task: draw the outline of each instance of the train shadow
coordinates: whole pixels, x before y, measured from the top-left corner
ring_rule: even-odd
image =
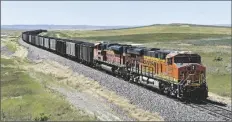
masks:
[[[205,99],[206,102],[220,106],[227,106],[227,104],[225,103],[220,102],[207,99],[206,101]]]
[[[202,105],[211,104],[219,106],[225,107],[228,105],[225,103],[220,102],[207,99],[205,100],[189,100],[185,101],[185,104],[193,104]]]

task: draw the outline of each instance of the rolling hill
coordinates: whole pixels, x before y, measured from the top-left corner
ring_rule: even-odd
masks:
[[[144,43],[158,41],[168,41],[172,40],[172,41],[193,39],[210,38],[226,37],[231,36],[231,28],[227,27],[205,26],[182,24],[172,24],[168,25],[155,25],[140,27],[128,28],[120,29],[98,30],[82,31],[74,30],[76,31],[71,30],[51,31],[45,34],[48,35],[53,35],[53,36],[57,34],[61,36],[62,37],[74,38],[78,38],[94,40],[105,40],[109,41],[126,42],[135,42]]]

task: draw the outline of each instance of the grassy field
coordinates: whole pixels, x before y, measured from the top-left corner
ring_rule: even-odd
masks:
[[[152,26],[137,28],[128,29],[110,30],[106,30],[86,31],[72,31],[74,30],[66,31],[52,31],[47,33],[46,35],[59,37],[78,38],[82,38],[94,40],[101,40],[114,41],[125,42],[123,41],[146,43],[156,41],[168,41],[172,40],[173,41],[191,39],[196,39],[212,37],[222,37],[231,35],[231,31],[230,28],[216,27],[209,27],[193,26],[165,25],[155,25],[157,26]]]
[[[14,52],[17,50],[16,42],[12,40],[14,40],[15,39],[11,40],[7,40],[6,44],[5,42],[7,48],[8,48],[9,51]]]
[[[51,31],[41,35],[45,35],[64,38],[81,39],[87,39],[91,42],[100,41],[107,41],[125,43],[129,44],[132,43],[138,43],[142,44],[147,47],[155,47],[169,49],[181,50],[185,50],[192,51],[198,53],[202,56],[202,62],[207,68],[207,80],[209,87],[209,91],[217,94],[223,96],[231,96],[231,42],[231,28],[225,27],[206,27],[202,26],[180,25],[156,25],[150,26],[137,28],[125,29],[112,30],[84,31],[73,30]],[[213,60],[219,57],[223,59],[220,61]]]
[[[1,120],[6,121],[47,121],[45,120],[54,121],[59,121],[63,120],[70,121],[93,121],[97,120],[95,116],[91,116],[87,114],[83,111],[75,108],[69,103],[65,99],[65,98],[58,93],[53,91],[47,87],[52,80],[52,76],[46,74],[33,72],[32,70],[24,70],[18,67],[23,65],[27,65],[33,63],[21,57],[17,57],[17,56],[9,58],[7,56],[1,55]],[[6,40],[1,39],[1,43],[5,45],[9,50],[13,52],[17,52],[18,50],[17,36],[13,38],[5,38]],[[43,77],[43,81],[38,81],[39,77]],[[37,74],[41,75],[31,76],[32,73]],[[15,36],[13,31],[9,34],[14,34],[11,36]]]
[[[64,98],[56,93],[54,93],[45,87],[45,85],[41,85],[36,79],[30,76],[28,72],[21,69],[17,68],[16,63],[17,62],[21,64],[24,62],[20,62],[15,59],[7,59],[1,58],[1,115],[1,120],[9,121],[13,121],[42,120],[51,120],[55,121],[64,120],[70,120],[68,121],[77,120],[81,121],[92,120],[96,120],[95,118],[87,115],[83,115],[84,111],[74,109],[69,103],[64,100]],[[45,81],[49,79],[44,78]]]

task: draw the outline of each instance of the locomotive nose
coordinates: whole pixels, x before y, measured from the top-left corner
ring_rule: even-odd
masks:
[[[196,71],[197,67],[197,65],[192,64],[186,67],[186,71],[190,73],[191,74]]]
[[[187,69],[188,70],[195,70],[196,69],[196,65],[192,64],[188,66]]]

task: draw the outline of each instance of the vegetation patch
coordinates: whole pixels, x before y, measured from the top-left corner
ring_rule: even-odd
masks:
[[[61,83],[58,85],[61,85],[65,87],[71,87],[75,89],[76,90],[87,93],[93,96],[99,97],[103,97],[112,103],[119,106],[131,116],[131,117],[141,121],[148,121],[148,120],[152,121],[163,120],[157,113],[151,113],[142,109],[137,108],[135,105],[133,105],[126,99],[117,95],[113,92],[101,87],[99,83],[90,79],[79,74],[75,73],[67,67],[59,64],[59,63],[52,61],[45,61],[43,62],[35,65],[25,66],[24,68],[30,70],[28,69],[38,72],[42,72],[46,74],[49,74],[56,82]]]
[[[219,73],[220,74],[214,73],[210,73],[208,74],[207,75],[207,79],[209,88],[209,92],[217,93],[218,95],[223,96],[230,97],[231,95],[231,74],[227,74]]]
[[[104,40],[115,41],[119,41],[123,42],[124,41],[143,42],[162,41],[168,40],[169,41],[178,40],[195,39],[215,37],[230,36],[231,34],[231,28],[225,27],[213,27],[190,25],[186,26],[178,25],[152,25],[154,26],[139,27],[135,28],[104,30],[91,30],[85,31],[73,30],[51,31],[50,31],[46,33],[42,33],[42,35],[52,36],[57,37],[57,35],[64,38],[83,38],[87,39]]]
[[[197,46],[228,46],[229,45],[230,47],[231,43],[231,39],[220,39],[218,40],[196,40],[186,41],[185,43],[191,44]]]
[[[55,94],[48,89],[43,85],[40,84],[35,78],[31,77],[27,71],[17,68],[17,66],[13,67],[12,66],[16,65],[17,59],[5,59],[1,58],[1,116],[1,120],[8,121],[44,121],[48,120],[57,121],[63,120],[68,121],[78,120],[79,121],[91,121],[96,120],[96,118],[85,114],[85,112],[81,110],[74,109],[69,103],[65,101],[65,99],[57,94]],[[44,76],[44,80],[50,80],[45,78]]]
[[[128,35],[110,36],[105,36],[87,37],[76,37],[79,38],[84,39],[99,40],[103,40],[115,42],[126,42],[143,43],[157,42],[170,41],[179,41],[183,40],[200,39],[210,37],[223,37],[227,35],[215,34],[209,34],[185,33],[150,33],[148,34],[140,34]]]
[[[18,49],[17,48],[16,42],[15,42],[12,40],[6,40],[5,43],[6,48],[7,47],[9,51],[14,52]]]

